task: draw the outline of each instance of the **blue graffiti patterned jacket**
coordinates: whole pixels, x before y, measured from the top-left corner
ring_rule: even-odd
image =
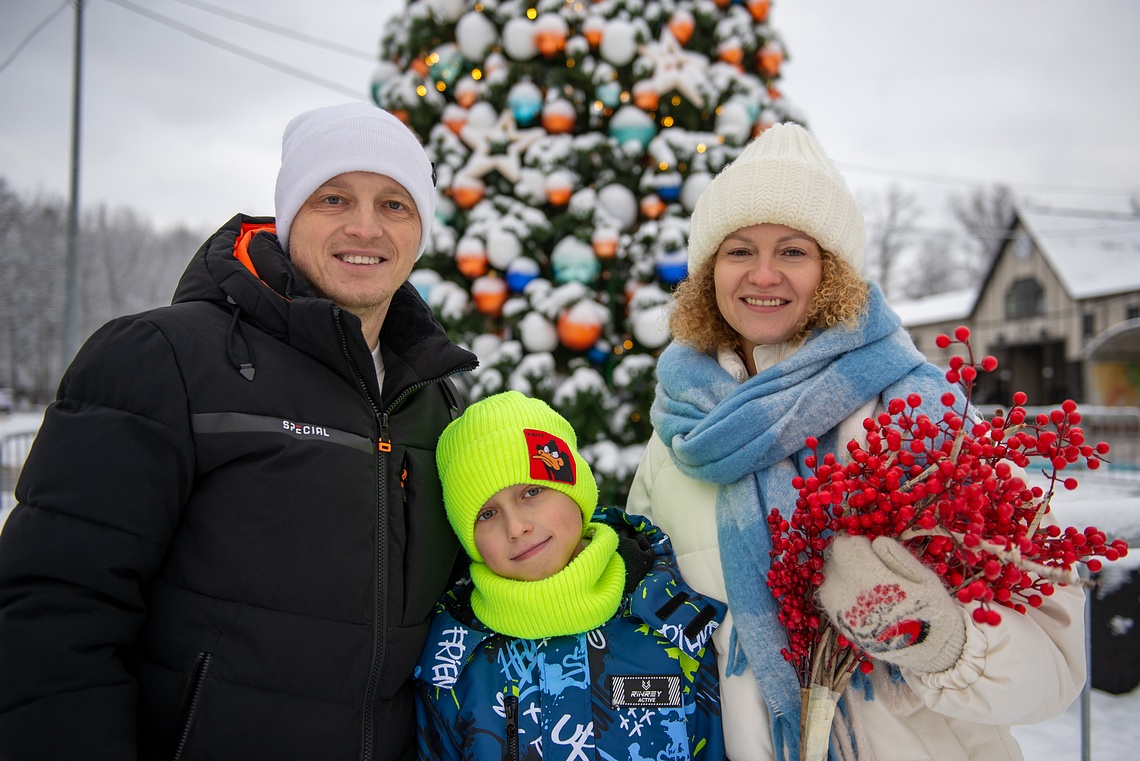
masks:
[[[600,508],[592,520],[609,524],[619,533],[619,551],[626,565],[626,594],[615,616],[590,632],[534,641],[492,633],[476,620],[470,608],[470,584],[460,584],[440,601],[416,673],[419,759],[535,761],[718,761],[724,758],[715,654],[710,637],[726,613],[723,603],[695,593],[681,578],[669,539],[646,519],[614,508]]]

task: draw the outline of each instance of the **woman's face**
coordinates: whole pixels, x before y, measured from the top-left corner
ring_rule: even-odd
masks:
[[[740,229],[726,237],[715,253],[714,284],[719,312],[740,337],[745,359],[750,365],[755,346],[784,343],[796,334],[804,323],[816,291],[822,280],[822,252],[816,241],[805,233],[783,225],[765,223]]]

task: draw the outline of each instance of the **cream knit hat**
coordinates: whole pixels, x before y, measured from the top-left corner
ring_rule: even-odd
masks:
[[[598,502],[598,487],[588,463],[578,455],[575,431],[566,420],[543,401],[528,397],[517,391],[508,391],[479,400],[445,428],[438,442],[436,457],[447,517],[462,545],[472,560],[483,563],[474,541],[475,519],[485,502],[500,489],[518,484],[534,484],[565,493],[577,503],[583,515],[583,529],[590,522]]]
[[[384,175],[401,184],[412,197],[421,220],[421,237],[416,258],[424,252],[431,233],[436,197],[432,164],[415,134],[395,116],[375,106],[357,102],[319,108],[302,113],[291,120],[286,127],[282,142],[281,166],[277,177],[275,197],[277,235],[284,250],[288,251],[290,229],[297,212],[313,192],[329,179],[346,172],[365,171]]]
[[[771,126],[745,148],[739,157],[716,176],[701,195],[692,214],[688,246],[689,273],[693,272],[718,249],[726,236],[740,229],[762,223],[782,224],[808,234],[826,251],[846,260],[858,270],[862,265],[865,236],[863,217],[843,178],[812,135],[799,125],[784,123]]]

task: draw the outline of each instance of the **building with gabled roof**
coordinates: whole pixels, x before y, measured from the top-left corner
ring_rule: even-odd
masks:
[[[1140,406],[1140,215],[1089,211],[1057,211],[1017,206],[1011,226],[979,288],[893,304],[918,346],[931,361],[944,366],[955,349],[939,350],[934,343],[938,333],[951,333],[960,324],[970,328],[974,356],[994,355],[1000,363],[997,372],[980,376],[975,399],[980,403],[1008,404],[1014,391],[1025,391],[1032,405],[1054,405],[1069,397],[1083,403],[1115,407]]]

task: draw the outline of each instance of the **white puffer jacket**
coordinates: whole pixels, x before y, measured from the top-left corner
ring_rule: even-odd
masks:
[[[905,686],[890,682],[881,666],[872,672],[875,700],[865,701],[861,692],[849,688],[847,697],[859,746],[871,749],[873,761],[1020,761],[1024,758],[1009,730],[1010,725],[1035,723],[1057,716],[1077,697],[1086,677],[1083,644],[1084,591],[1075,586],[1061,586],[1039,607],[1021,615],[1006,611],[999,626],[977,626],[963,605],[968,637],[960,662],[946,672],[924,675],[902,670]],[[671,537],[685,582],[701,593],[727,601],[720,560],[715,513],[717,486],[689,478],[675,467],[663,442],[655,434],[648,444],[632,484],[627,510],[647,516]],[[751,673],[728,677],[725,672],[732,618],[732,610],[714,636],[720,669],[725,750],[731,761],[774,761],[767,706]],[[862,420],[876,411],[874,401],[853,415],[840,427],[840,442],[863,436]],[[789,349],[757,348],[757,367],[765,368],[784,358]],[[743,363],[730,352],[718,357],[723,367],[744,380]],[[758,589],[767,592],[765,580],[757,579]]]

